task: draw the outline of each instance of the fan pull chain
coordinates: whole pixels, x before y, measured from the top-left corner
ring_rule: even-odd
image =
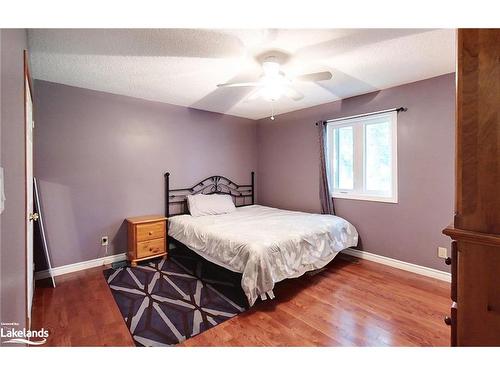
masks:
[[[275,118],[274,113],[275,113],[274,110],[274,101],[271,101],[271,115],[270,119],[274,121]]]

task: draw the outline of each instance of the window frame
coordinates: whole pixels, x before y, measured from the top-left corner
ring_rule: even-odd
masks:
[[[391,203],[398,203],[398,182],[397,141],[397,110],[385,113],[368,115],[330,121],[327,124],[327,153],[328,159],[326,164],[331,196],[334,198],[358,200]],[[380,122],[380,118],[387,118],[391,125],[391,138],[392,184],[391,188],[392,194],[388,196],[383,195],[379,192],[366,190],[366,125]],[[343,127],[352,127],[353,131],[353,189],[334,189],[332,167],[332,163],[334,159],[334,149],[333,144],[334,130]]]

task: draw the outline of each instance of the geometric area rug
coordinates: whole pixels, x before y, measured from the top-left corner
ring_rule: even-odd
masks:
[[[168,260],[158,259],[153,261],[140,263],[132,268],[127,266],[117,269],[108,269],[104,271],[104,276],[110,288],[114,298],[137,346],[168,346],[177,344],[217,325],[244,311],[248,308],[247,300],[240,286],[241,276],[207,261],[187,248],[179,247],[169,250]]]

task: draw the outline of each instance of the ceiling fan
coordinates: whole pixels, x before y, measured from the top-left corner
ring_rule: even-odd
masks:
[[[294,83],[299,81],[306,82],[316,82],[328,80],[332,79],[332,74],[328,71],[305,74],[293,77],[288,77],[281,69],[281,65],[275,56],[267,56],[262,63],[262,67],[263,73],[257,81],[251,82],[238,82],[219,84],[216,87],[255,87],[255,90],[248,96],[247,100],[252,100],[260,97],[269,102],[277,102],[283,95],[297,101],[302,99],[305,96],[299,91],[293,87]]]

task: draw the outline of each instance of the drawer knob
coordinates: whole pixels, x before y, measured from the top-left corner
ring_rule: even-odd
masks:
[[[452,261],[453,260],[449,257],[448,256],[445,260],[445,264],[447,265],[451,265]]]
[[[151,231],[149,231],[149,235],[153,235],[153,232]]]
[[[452,322],[452,321],[451,317],[447,316],[444,319],[444,323],[449,326],[451,326]]]
[[[153,248],[149,248],[149,251],[153,251]]]

